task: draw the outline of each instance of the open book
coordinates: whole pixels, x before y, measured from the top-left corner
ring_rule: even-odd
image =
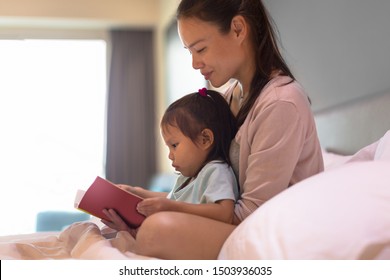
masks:
[[[104,220],[110,220],[103,212],[103,209],[114,209],[130,227],[138,227],[143,221],[146,218],[136,210],[137,204],[143,199],[118,187],[109,181],[98,176],[92,184],[86,191],[82,190],[78,190],[76,195],[74,207],[78,209]]]

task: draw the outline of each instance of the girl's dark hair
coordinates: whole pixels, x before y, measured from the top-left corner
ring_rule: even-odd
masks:
[[[237,115],[237,120],[238,126],[241,126],[264,86],[269,82],[273,70],[280,70],[282,75],[288,76],[292,78],[291,82],[295,80],[293,75],[282,56],[279,50],[273,22],[261,0],[182,0],[178,6],[176,15],[177,19],[193,17],[216,25],[222,34],[227,34],[230,30],[233,17],[239,15],[243,16],[250,26],[251,38],[254,48],[256,63],[256,69],[250,85],[249,93],[249,97],[240,109]]]
[[[207,162],[220,159],[230,164],[229,152],[230,144],[237,131],[237,126],[236,121],[225,99],[218,92],[211,90],[205,90],[206,95],[204,96],[197,92],[186,95],[172,103],[166,110],[162,118],[160,125],[162,129],[166,129],[166,126],[173,126],[178,128],[183,134],[191,139],[195,144],[197,138],[204,129],[208,128],[214,133],[214,141],[212,149],[208,155]]]

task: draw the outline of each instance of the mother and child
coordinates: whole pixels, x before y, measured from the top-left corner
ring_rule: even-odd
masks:
[[[219,87],[234,79],[227,91],[221,94],[211,90],[203,89],[188,95],[171,104],[162,118],[161,131],[174,167],[181,175],[170,193],[154,193],[140,187],[126,186],[121,187],[147,198],[138,205],[138,211],[148,217],[138,229],[129,228],[114,210],[108,209],[104,212],[111,220],[103,222],[112,229],[129,231],[135,237],[131,246],[133,252],[142,255],[165,259],[216,259],[225,240],[242,221],[268,200],[299,181],[323,171],[323,160],[309,98],[294,77],[281,54],[271,19],[261,0],[182,0],[177,9],[178,30],[183,46],[192,54],[192,65],[215,87]]]

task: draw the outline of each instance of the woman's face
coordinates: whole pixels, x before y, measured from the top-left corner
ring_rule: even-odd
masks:
[[[182,42],[185,48],[189,50],[192,56],[192,65],[194,69],[199,69],[202,75],[215,87],[220,87],[233,78],[240,80],[241,71],[241,66],[244,60],[243,56],[245,52],[242,49],[240,43],[237,39],[236,33],[231,30],[226,34],[221,34],[217,26],[207,22],[191,17],[193,18],[181,18],[178,22],[178,31]]]

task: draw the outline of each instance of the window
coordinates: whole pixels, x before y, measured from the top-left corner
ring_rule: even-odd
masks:
[[[0,210],[2,214],[2,225],[0,229],[0,235],[27,233],[35,231],[35,219],[38,212],[45,210],[59,210],[74,211],[73,203],[77,188],[87,188],[97,175],[104,176],[104,143],[107,71],[106,44],[105,40],[35,40],[0,40],[0,127],[1,131],[0,144]]]

